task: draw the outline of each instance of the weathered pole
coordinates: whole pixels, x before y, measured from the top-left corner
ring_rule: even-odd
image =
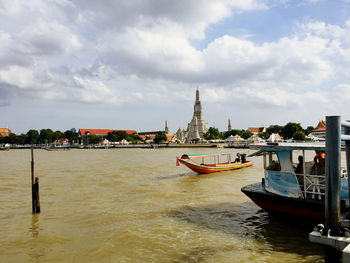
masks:
[[[32,213],[35,213],[35,205],[34,190],[34,186],[33,188],[34,182],[34,156],[33,143],[31,146],[31,181],[32,197]]]
[[[340,233],[340,163],[341,137],[341,127],[340,116],[326,116],[326,123],[327,126],[326,131],[326,179],[325,208],[325,233],[329,233],[333,236],[338,236]],[[342,254],[334,248],[326,245],[325,252],[325,263],[334,262],[339,262]]]
[[[32,143],[31,150],[31,179],[32,197],[32,213],[40,213],[40,207],[39,190],[39,179],[37,176],[34,183],[34,156],[33,145]]]
[[[40,206],[39,189],[39,179],[37,176],[35,179],[35,182],[33,186],[34,192],[35,209],[35,213],[40,213]]]

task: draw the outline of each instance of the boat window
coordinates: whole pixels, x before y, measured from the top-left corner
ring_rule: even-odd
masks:
[[[265,167],[267,170],[280,171],[281,169],[280,163],[277,154],[274,152],[268,152],[265,157]]]
[[[324,175],[325,173],[325,156],[323,151],[305,151],[303,154],[303,151],[299,150],[293,152],[292,158],[293,162],[293,166],[296,174],[304,174],[304,169],[303,165],[305,164],[305,174],[314,175]]]

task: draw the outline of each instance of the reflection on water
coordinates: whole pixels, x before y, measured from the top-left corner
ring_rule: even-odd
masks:
[[[33,214],[32,217],[31,228],[30,226],[29,230],[32,235],[32,237],[38,237],[39,233],[39,216],[41,215],[37,214]]]
[[[229,235],[243,239],[253,239],[267,245],[275,251],[288,252],[293,251],[303,256],[322,255],[322,250],[318,245],[312,246],[308,241],[308,233],[312,231],[315,223],[309,222],[297,222],[281,217],[274,215],[270,215],[264,211],[257,208],[251,203],[235,204],[225,204],[227,203],[197,207],[187,206],[169,213],[169,216],[209,229],[222,232]],[[267,247],[256,247],[257,250],[261,249],[261,254],[265,251]]]
[[[157,180],[172,179],[181,177],[196,176],[200,176],[196,173],[192,172],[187,172],[189,173],[173,174],[175,175],[165,176],[157,176],[156,178]]]
[[[235,171],[230,171],[209,175],[197,175],[183,166],[175,167],[175,158],[185,153],[191,154],[223,152],[227,149],[158,149],[147,151],[140,149],[121,149],[95,150],[74,150],[63,152],[54,152],[35,150],[35,175],[40,178],[40,189],[42,214],[38,215],[31,215],[30,162],[30,150],[14,150],[0,153],[0,165],[4,176],[0,176],[0,223],[2,227],[0,238],[0,261],[9,262],[167,262],[219,262],[322,262],[322,250],[316,245],[308,242],[308,234],[313,226],[291,223],[268,215],[252,203],[240,190],[242,186],[260,181],[263,170],[260,158],[252,159],[256,164],[252,167]]]

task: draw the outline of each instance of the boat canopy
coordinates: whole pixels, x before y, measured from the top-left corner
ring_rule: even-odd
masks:
[[[227,153],[211,154],[183,154],[181,157],[181,159],[192,159],[201,158],[217,156],[230,155],[235,154],[248,152],[250,150],[246,150],[244,151],[240,151]]]
[[[310,142],[299,143],[289,142],[291,143],[283,142],[270,142],[272,143],[266,142],[268,143],[259,143],[250,145],[250,149],[253,149],[265,151],[281,151],[285,150],[289,151],[296,150],[314,150],[325,151],[325,143],[323,142],[316,142],[308,143]]]

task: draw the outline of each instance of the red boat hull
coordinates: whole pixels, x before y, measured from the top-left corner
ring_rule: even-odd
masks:
[[[276,195],[265,191],[262,183],[258,183],[243,187],[241,190],[256,204],[260,207],[268,212],[273,212],[302,217],[314,220],[323,220],[325,216],[324,200],[288,198],[281,196]]]

